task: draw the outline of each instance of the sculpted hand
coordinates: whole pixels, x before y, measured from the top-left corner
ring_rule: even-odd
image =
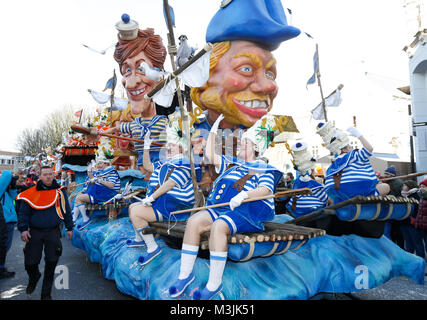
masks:
[[[216,134],[218,130],[219,124],[224,118],[224,115],[222,114],[220,114],[212,126],[210,132]]]
[[[154,200],[155,199],[151,196],[144,198],[142,201],[143,206],[151,206],[151,204]]]
[[[351,134],[349,135],[351,135],[357,138],[358,138],[363,135],[361,133],[358,129],[354,127],[351,127],[346,130]]]
[[[230,200],[229,205],[232,211],[237,207],[241,205],[242,201],[248,199],[248,194],[244,191],[242,191],[239,193]]]
[[[92,183],[94,183],[99,180],[98,179],[97,177],[94,177],[89,180],[91,184]]]

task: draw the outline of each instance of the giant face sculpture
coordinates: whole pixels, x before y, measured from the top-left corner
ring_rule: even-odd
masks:
[[[123,76],[122,81],[123,87],[125,88],[131,107],[132,113],[140,113],[144,116],[151,116],[155,115],[154,105],[151,101],[144,98],[144,95],[152,90],[157,83],[147,78],[141,64],[142,62],[146,62],[152,68],[152,62],[146,56],[143,51],[139,53],[139,54],[133,57],[126,59],[121,66],[121,72]]]
[[[200,106],[216,113],[223,113],[225,117],[225,121],[236,125],[241,124],[247,127],[251,126],[271,109],[273,101],[276,96],[278,91],[278,87],[275,81],[276,75],[276,61],[270,51],[252,42],[246,41],[232,41],[215,44],[212,61],[209,80],[204,87],[193,89],[192,97],[196,104]]]
[[[131,106],[132,113],[136,114],[140,114],[144,117],[151,117],[155,115],[155,110],[154,103],[150,100],[146,100],[144,97],[157,83],[147,78],[141,65],[142,62],[146,62],[151,69],[153,67],[163,69],[163,65],[166,57],[166,50],[159,35],[155,35],[152,27],[145,30],[138,30],[136,38],[131,40],[124,40],[118,35],[119,40],[114,54],[114,58],[119,64],[121,73],[123,76],[122,83],[126,90]]]

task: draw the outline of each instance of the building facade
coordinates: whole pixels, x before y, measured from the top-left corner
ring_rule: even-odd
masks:
[[[0,170],[10,170],[14,172],[18,171],[20,169],[24,168],[24,156],[20,153],[4,151],[0,151]]]

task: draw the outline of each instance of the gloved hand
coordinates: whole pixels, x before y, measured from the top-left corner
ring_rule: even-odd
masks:
[[[92,172],[93,168],[92,163],[89,163],[87,167],[87,172],[89,172],[87,173]]]
[[[353,127],[349,127],[347,130],[347,132],[351,133],[349,134],[357,138],[360,138],[358,137],[362,136],[362,134],[357,128]]]
[[[220,114],[217,119],[212,126],[210,132],[216,134],[218,130],[219,124],[224,118],[224,115],[222,114]]]
[[[230,200],[229,205],[232,211],[237,207],[240,206],[243,200],[248,199],[248,195],[247,192],[243,191],[240,192]]]
[[[115,195],[114,198],[115,200],[119,200],[123,199],[123,195],[120,193],[119,193]]]
[[[152,143],[152,141],[150,137],[150,133],[151,134],[149,130],[148,130],[144,137],[144,145],[143,149],[145,150],[149,150]]]
[[[99,180],[98,177],[94,177],[89,180],[90,183],[94,183],[98,181]]]
[[[151,206],[151,204],[155,199],[151,196],[144,198],[142,201],[143,206]]]

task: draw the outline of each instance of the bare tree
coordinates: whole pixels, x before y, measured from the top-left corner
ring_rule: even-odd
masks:
[[[66,105],[48,115],[40,128],[34,129],[24,129],[17,139],[17,146],[21,153],[27,155],[34,155],[38,153],[42,150],[51,147],[53,151],[62,141],[62,134],[70,129],[70,126],[76,121],[75,112],[71,105]]]

